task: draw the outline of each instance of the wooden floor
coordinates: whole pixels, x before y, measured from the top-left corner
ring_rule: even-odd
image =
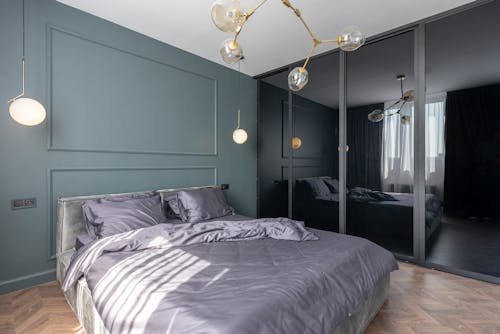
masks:
[[[402,263],[400,263],[400,270],[393,273],[389,298],[366,332],[370,334],[407,334],[423,333],[427,334],[470,333],[493,333],[500,334],[500,286],[490,284]],[[54,282],[32,288],[0,296],[0,334],[31,333],[84,333],[63,296],[58,283]]]

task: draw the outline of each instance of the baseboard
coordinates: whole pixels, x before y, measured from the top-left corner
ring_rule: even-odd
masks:
[[[0,281],[0,295],[5,294],[10,292],[27,288],[40,284],[52,281],[54,281],[56,277],[56,269],[51,269],[49,270],[43,271],[27,275],[4,281]]]

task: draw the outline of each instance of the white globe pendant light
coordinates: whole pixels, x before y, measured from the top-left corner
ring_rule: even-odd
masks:
[[[34,126],[39,124],[43,122],[46,117],[46,113],[45,109],[42,104],[37,101],[33,99],[27,98],[19,98],[10,103],[9,112],[11,117],[17,122],[23,125],[28,126]]]
[[[233,141],[237,144],[243,144],[247,141],[248,137],[247,131],[241,128],[240,127],[240,110],[237,111],[238,117],[237,127],[233,132]]]
[[[25,95],[25,2],[23,0],[22,5],[23,44],[22,70],[22,92],[17,96],[9,100],[9,114],[17,123],[27,126],[34,126],[42,123],[46,117],[46,111],[43,105],[34,99],[24,97]]]

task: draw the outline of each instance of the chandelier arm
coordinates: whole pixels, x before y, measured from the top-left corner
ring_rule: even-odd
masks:
[[[315,44],[320,44],[321,42],[315,35],[312,31],[307,23],[303,18],[298,8],[294,7],[290,2],[289,0],[282,0],[283,5],[291,9],[300,20],[310,36]]]
[[[398,100],[398,101],[389,106],[390,107],[385,108],[384,113],[389,110],[391,109],[403,100],[401,99]],[[394,114],[396,113],[394,113],[389,115],[392,116]]]
[[[256,6],[247,11],[246,15],[246,19],[247,19],[252,15],[253,15],[256,10],[257,10],[269,0],[261,0]]]
[[[400,114],[401,116],[401,113],[400,113],[403,107],[406,103],[407,102],[403,100],[403,102],[399,109],[395,114]]]
[[[236,42],[238,37],[241,32],[243,28],[243,27],[247,21],[255,12],[257,10],[269,0],[261,0],[256,6],[248,10],[244,15],[245,15],[245,19],[242,24],[240,28],[235,34],[233,41]]]
[[[312,55],[318,44],[314,43],[302,67],[304,69],[305,69],[309,62]]]
[[[324,43],[341,43],[342,41],[342,37],[340,36],[336,39],[331,39],[323,40],[319,40],[319,42]]]

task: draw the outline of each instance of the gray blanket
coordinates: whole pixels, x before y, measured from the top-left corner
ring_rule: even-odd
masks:
[[[80,249],[73,259],[63,283],[63,290],[69,289],[81,275],[85,275],[97,309],[107,329],[112,333],[328,333],[345,318],[359,310],[379,279],[398,267],[392,254],[366,240],[332,233],[305,229],[302,223],[281,218],[234,222],[216,221],[191,225],[162,224],[101,239]]]

